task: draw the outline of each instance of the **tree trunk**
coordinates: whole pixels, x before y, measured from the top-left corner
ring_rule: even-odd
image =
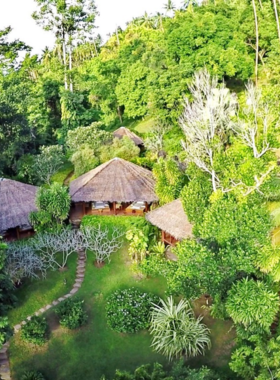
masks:
[[[69,63],[70,79],[70,91],[73,92],[73,88],[72,75],[71,71],[72,69],[72,45],[70,41],[69,48]]]
[[[118,33],[118,27],[116,27],[116,32],[117,42],[119,46],[120,44]]]
[[[278,37],[280,43],[280,31],[279,20],[277,8],[276,0],[273,0],[273,3],[275,15],[277,27]]]
[[[215,179],[215,173],[213,169],[212,172],[212,186],[214,193],[217,189]]]
[[[123,122],[122,117],[122,113],[120,107],[120,106],[117,107],[118,115],[119,119],[121,123]]]
[[[68,90],[67,75],[67,68],[66,63],[67,65],[66,58],[66,47],[65,34],[63,31],[63,42],[62,40],[63,46],[63,57],[64,73],[64,79],[65,89]]]
[[[255,0],[252,0],[252,4],[254,13],[255,24],[256,38],[256,49],[255,66],[255,83],[257,86],[258,78],[258,65],[259,47],[259,41],[258,24],[257,12],[256,7]]]
[[[93,42],[96,56],[98,56],[98,53],[95,41],[93,38]]]

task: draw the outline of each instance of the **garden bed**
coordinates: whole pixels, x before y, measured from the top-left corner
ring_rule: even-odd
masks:
[[[135,275],[131,270],[126,248],[120,252],[113,255],[111,263],[106,265],[102,268],[95,268],[91,255],[89,255],[83,284],[77,296],[85,300],[85,306],[89,317],[86,325],[79,329],[70,331],[63,328],[58,325],[57,317],[53,311],[47,312],[47,320],[52,330],[50,339],[47,344],[39,348],[23,343],[18,333],[11,341],[10,352],[10,360],[13,379],[18,380],[24,371],[31,368],[41,371],[48,379],[65,380],[78,380],[83,379],[99,380],[103,374],[110,380],[117,369],[132,371],[138,366],[142,364],[157,362],[168,365],[167,359],[151,350],[150,346],[151,338],[147,331],[131,334],[118,333],[111,330],[106,323],[105,313],[106,299],[115,289],[124,289],[132,286],[143,291],[148,291],[163,297],[166,289],[165,279],[160,277],[147,279],[135,279]],[[221,346],[217,348],[213,347],[214,356],[210,351],[205,359],[207,363],[212,361],[218,350],[226,347],[225,343],[228,339],[227,332],[230,326],[226,323],[219,321],[220,338],[223,335],[223,341],[213,341]],[[213,331],[216,331],[216,321],[212,320]],[[223,354],[229,359],[230,349]],[[199,364],[203,364],[205,358],[201,357]]]

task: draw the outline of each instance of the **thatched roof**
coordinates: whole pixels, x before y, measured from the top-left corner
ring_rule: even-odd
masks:
[[[192,226],[188,220],[187,216],[184,211],[181,200],[179,199],[174,201],[152,211],[146,214],[146,219],[152,224],[156,226],[160,229],[168,233],[174,237],[178,240],[186,239],[187,238],[192,237]]]
[[[139,166],[119,158],[114,158],[83,175],[70,183],[70,194],[74,202],[106,201],[109,202],[127,202],[142,201],[153,202],[158,200],[158,199],[154,191],[155,182],[150,171]]]
[[[38,187],[8,179],[0,179],[0,231],[2,232],[8,229],[13,228],[20,226],[31,226],[28,218],[31,211],[36,211],[37,209],[35,205],[35,198]]]
[[[125,127],[120,127],[120,128],[114,131],[113,133],[114,137],[121,139],[125,136],[129,137],[135,144],[135,145],[139,146],[140,145],[144,145],[144,141],[138,136]]]

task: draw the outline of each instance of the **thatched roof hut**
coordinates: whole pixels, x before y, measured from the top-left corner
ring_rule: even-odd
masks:
[[[180,199],[178,199],[154,210],[146,214],[146,219],[152,224],[156,226],[163,231],[174,237],[176,240],[180,240],[192,237],[192,226],[188,220],[187,216],[184,211],[182,203]]]
[[[138,136],[134,133],[129,130],[128,128],[124,127],[120,127],[120,128],[113,132],[114,137],[121,139],[126,136],[132,140],[135,144],[135,145],[140,147],[144,145],[144,141]]]
[[[0,179],[0,232],[2,233],[7,230],[13,228],[20,227],[25,226],[23,227],[31,226],[29,220],[29,213],[37,210],[35,203],[35,199],[37,190],[37,187],[31,185],[8,179]]]
[[[73,202],[94,202],[98,201],[109,202],[130,202],[141,201],[152,202],[159,201],[154,191],[155,182],[152,174],[150,171],[132,163],[119,158],[114,158],[83,175],[70,183],[70,194]]]

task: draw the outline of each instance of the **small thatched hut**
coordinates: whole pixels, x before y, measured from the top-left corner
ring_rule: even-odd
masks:
[[[29,213],[37,210],[35,203],[35,199],[37,190],[38,187],[8,179],[0,179],[0,234],[7,239],[19,238],[31,235],[33,231],[29,221]]]
[[[154,210],[146,214],[146,219],[152,224],[158,227],[162,232],[162,242],[171,245],[175,245],[179,241],[188,238],[192,237],[192,226],[188,220],[187,216],[184,211],[181,200],[178,199]]]
[[[114,158],[83,175],[70,183],[70,193],[72,201],[72,206],[70,216],[70,221],[79,220],[85,214],[135,214],[142,214],[149,209],[151,204],[158,201],[157,197],[154,190],[155,182],[150,171],[132,163],[119,158]]]
[[[138,136],[127,128],[125,127],[120,127],[120,128],[114,131],[113,133],[114,137],[121,139],[126,136],[132,140],[136,146],[138,146],[140,149],[144,147],[144,141]]]

